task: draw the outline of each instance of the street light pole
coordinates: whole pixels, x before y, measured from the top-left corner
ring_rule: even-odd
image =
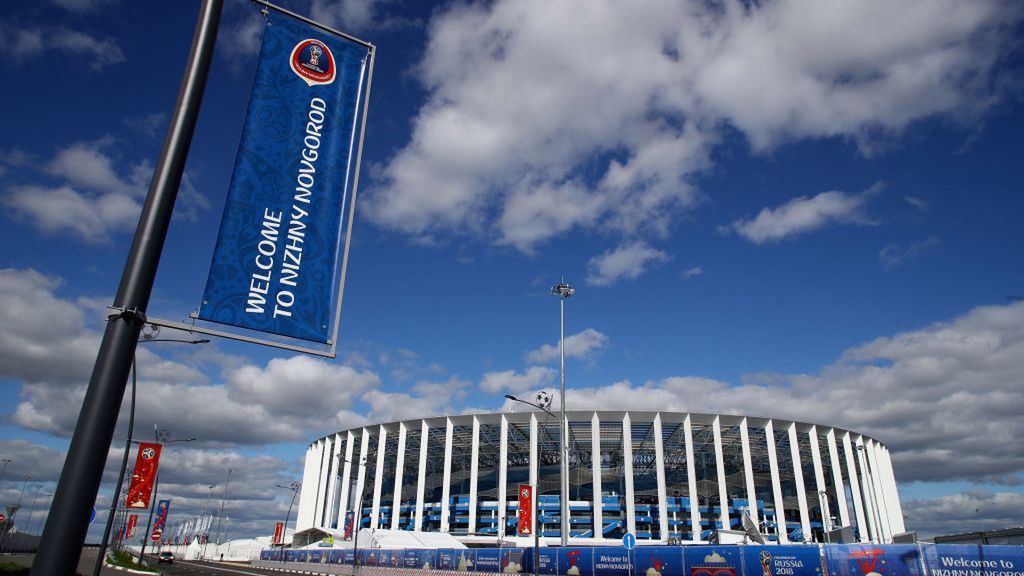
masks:
[[[538,564],[540,528],[541,526],[537,504],[539,496],[539,477],[537,483],[532,486],[533,493],[532,498],[533,509],[532,510],[534,541],[534,551],[533,560],[534,576],[538,576],[539,572]],[[554,418],[554,415],[544,406],[520,399],[512,395],[505,394],[505,398],[517,402],[523,403],[539,409],[546,413],[549,417]],[[544,426],[547,427],[547,419]],[[540,397],[537,398],[540,402]]]
[[[279,484],[275,484],[278,488],[290,489],[293,493],[283,526],[280,545],[282,556],[284,553],[284,543],[287,526],[296,495],[301,484],[300,482],[294,481],[288,486],[284,486]]]
[[[575,289],[563,281],[551,288],[551,293],[560,299],[560,357],[561,371],[560,401],[561,421],[560,425],[561,431],[560,437],[561,469],[560,508],[561,524],[560,529],[561,543],[563,547],[568,545],[569,531],[570,527],[568,498],[569,494],[568,485],[569,481],[568,464],[568,423],[566,419],[565,378],[565,319],[564,308],[565,300],[574,294]]]
[[[98,576],[105,561],[105,556],[110,535],[116,514],[117,506],[123,486],[123,482],[129,457],[132,441],[136,402],[137,386],[137,367],[136,356],[133,351],[131,369],[132,373],[129,416],[126,443],[118,478],[111,505],[92,576]],[[154,331],[147,337],[145,333],[139,343],[148,342],[176,342],[188,344],[203,344],[211,341],[207,339],[183,340],[171,339],[159,339],[151,337],[159,331],[159,327]]]
[[[226,495],[232,469],[228,468],[226,472],[226,480],[222,496],[222,501],[219,514],[218,515],[218,523],[216,537],[216,544],[215,555],[219,553],[221,523],[223,518]]]

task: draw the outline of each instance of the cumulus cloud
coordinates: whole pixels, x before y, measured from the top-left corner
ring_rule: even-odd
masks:
[[[755,376],[737,384],[696,377],[671,377],[636,385],[626,380],[601,387],[569,389],[569,404],[575,409],[652,409],[743,414],[805,421],[811,413],[815,422],[831,424],[864,433],[885,443],[891,449],[897,478],[900,482],[960,480],[982,483],[1018,484],[1024,476],[1024,447],[1014,440],[1024,433],[1024,425],[1018,415],[1024,411],[1024,398],[1019,392],[1019,384],[1024,378],[1024,302],[1003,306],[981,306],[949,321],[875,340],[848,350],[835,362],[822,368],[817,374]]]
[[[667,261],[671,258],[666,252],[652,248],[644,242],[637,241],[612,249],[592,258],[588,263],[588,274],[585,281],[590,285],[603,286],[609,286],[623,279],[635,279],[647,271],[650,265]]]
[[[541,366],[531,366],[523,373],[518,373],[514,371],[489,372],[484,374],[479,387],[486,392],[495,393],[506,391],[516,393],[539,387],[553,381],[557,373],[553,368]]]
[[[1,201],[44,232],[70,234],[87,243],[99,244],[108,242],[118,233],[130,232],[136,226],[153,168],[148,159],[133,163],[125,161],[116,151],[117,143],[113,138],[105,137],[95,141],[74,143],[57,151],[53,159],[43,167],[43,174],[60,184],[20,184],[9,187]],[[184,174],[174,217],[193,221],[200,212],[209,208],[208,199],[196,189],[189,174]]]
[[[881,183],[877,183],[868,190],[859,194],[851,195],[838,191],[823,192],[811,198],[804,196],[795,198],[776,208],[763,208],[755,218],[737,220],[731,225],[731,229],[754,244],[762,244],[779,241],[785,238],[814,231],[833,223],[871,224],[865,212],[865,206],[869,199],[881,189]]]
[[[592,328],[589,328],[579,333],[570,335],[565,338],[565,354],[567,358],[585,358],[599,351],[605,347],[609,340],[608,336]],[[525,357],[526,362],[532,364],[538,364],[550,362],[560,358],[560,347],[558,342],[554,344],[545,344],[538,348],[527,353]]]
[[[0,373],[7,378],[32,381],[46,381],[61,384],[81,381],[89,376],[99,343],[98,335],[86,329],[83,314],[75,304],[56,295],[63,284],[61,279],[45,275],[33,270],[3,269],[0,273],[0,323],[5,329],[0,332]],[[60,338],[54,338],[54,334],[60,334]]]
[[[429,23],[427,48],[416,72],[428,96],[412,121],[410,141],[386,162],[365,207],[375,223],[422,239],[447,234],[470,235],[530,253],[539,244],[576,229],[655,237],[665,236],[678,216],[701,199],[693,178],[713,166],[712,152],[731,127],[761,153],[803,138],[843,138],[856,142],[863,153],[874,153],[914,121],[935,117],[973,123],[1002,98],[999,60],[1012,41],[1009,23],[1021,20],[1021,7],[1000,1],[914,0],[897,4],[875,1],[839,5],[800,0],[759,3],[643,2],[630,4],[502,0],[483,4],[454,3],[438,11]],[[843,201],[852,198],[823,196],[818,201]]]
[[[82,56],[89,60],[92,69],[98,71],[107,66],[120,63],[125,61],[125,55],[115,41],[110,38],[99,38],[83,32],[60,27],[52,28],[29,26],[18,26],[0,21],[0,51],[11,56],[12,60],[17,63],[23,63],[38,58],[55,51],[59,51]]]
[[[905,246],[898,243],[893,243],[888,245],[880,251],[879,256],[880,261],[885,268],[890,269],[903,265],[906,261],[915,259],[940,247],[942,243],[940,239],[936,237],[929,237],[929,238],[911,243]]]

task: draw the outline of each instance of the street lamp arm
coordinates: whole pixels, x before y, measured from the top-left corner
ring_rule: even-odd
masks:
[[[539,405],[529,401],[517,398],[516,396],[506,394],[504,397],[510,400],[521,403],[526,404],[544,412],[554,419],[556,417],[547,409]]]

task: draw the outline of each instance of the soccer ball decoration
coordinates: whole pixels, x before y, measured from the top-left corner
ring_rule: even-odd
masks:
[[[536,399],[538,405],[542,408],[547,409],[551,405],[553,397],[551,391],[547,390],[541,390],[537,395]]]

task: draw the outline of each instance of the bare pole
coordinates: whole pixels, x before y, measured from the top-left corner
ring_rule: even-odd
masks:
[[[560,527],[561,543],[563,547],[568,545],[569,532],[570,528],[568,499],[569,495],[568,448],[568,437],[569,429],[565,407],[566,403],[565,394],[565,352],[564,345],[565,319],[564,308],[565,300],[573,295],[576,290],[563,281],[551,288],[552,294],[560,298],[560,346],[561,368],[560,404],[561,418],[560,450],[561,454],[560,483],[560,509],[561,523]]]
[[[214,49],[223,0],[203,0],[194,33],[187,66],[180,86],[174,111],[113,304],[114,313],[109,316],[87,391],[55,493],[52,510],[47,519],[32,569],[33,576],[65,576],[76,571],[88,528],[92,508],[102,477],[127,382],[134,350],[143,324],[198,115]]]

